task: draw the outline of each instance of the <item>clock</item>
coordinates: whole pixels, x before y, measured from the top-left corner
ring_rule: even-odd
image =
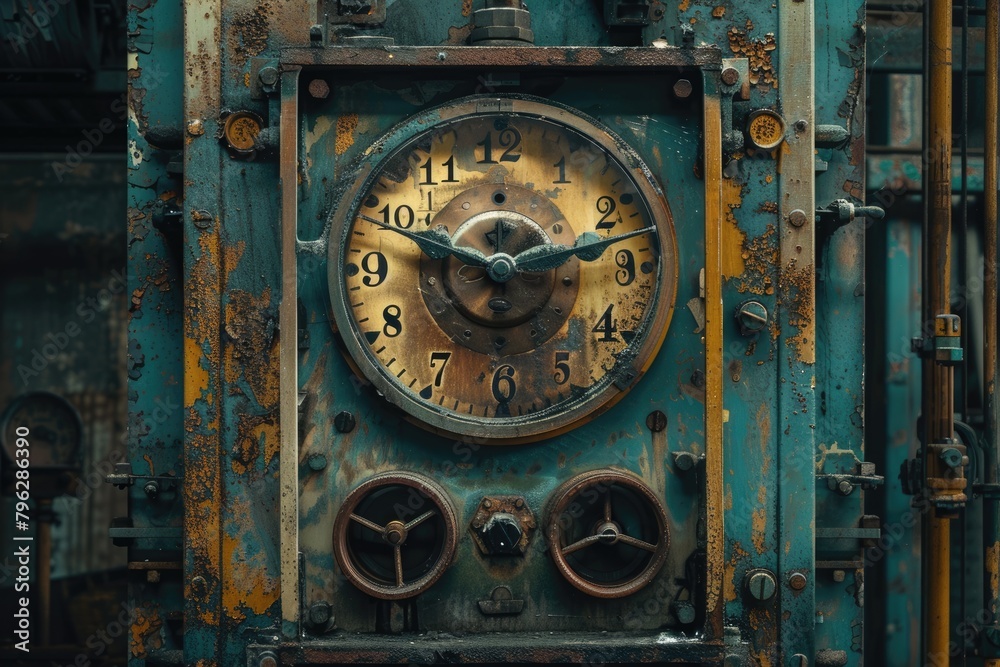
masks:
[[[420,114],[395,127],[365,152],[330,221],[328,277],[333,318],[354,369],[417,424],[439,433],[498,444],[526,442],[561,433],[606,410],[640,380],[664,339],[673,310],[677,276],[677,249],[672,217],[660,186],[636,152],[601,123],[569,108],[534,98],[473,96]]]

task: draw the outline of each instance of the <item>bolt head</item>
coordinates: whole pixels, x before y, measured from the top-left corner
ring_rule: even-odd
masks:
[[[320,99],[326,99],[330,93],[330,89],[328,83],[323,79],[314,79],[309,83],[308,88],[309,93],[313,98]]]
[[[684,99],[689,97],[692,94],[693,88],[691,81],[687,79],[680,79],[673,85],[673,92],[676,97],[680,99]]]
[[[484,543],[492,555],[515,555],[520,553],[520,542],[523,534],[519,523],[515,516],[505,513],[496,513],[486,522],[481,534]]]
[[[788,214],[788,222],[795,227],[800,227],[804,226],[808,219],[804,211],[800,209],[795,209]]]
[[[721,77],[723,82],[727,85],[735,85],[739,80],[739,72],[734,68],[728,67],[722,70]]]
[[[263,67],[258,74],[258,78],[261,84],[265,86],[273,86],[277,84],[279,76],[278,70],[274,67]]]

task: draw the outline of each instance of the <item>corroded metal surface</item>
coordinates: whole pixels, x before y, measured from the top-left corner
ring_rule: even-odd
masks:
[[[281,52],[281,63],[289,65],[374,69],[408,67],[425,67],[461,69],[491,67],[522,68],[563,68],[596,70],[607,69],[635,70],[703,67],[718,69],[721,65],[721,52],[715,45],[696,48],[560,47],[469,47],[457,46],[437,47],[415,46],[395,46],[378,48],[334,47],[323,49],[287,49]]]

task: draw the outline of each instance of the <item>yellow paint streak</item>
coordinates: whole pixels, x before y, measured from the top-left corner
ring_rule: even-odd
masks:
[[[764,554],[766,549],[766,509],[763,507],[759,507],[752,512],[752,541],[759,556]],[[762,486],[757,499],[761,501],[761,496],[765,494]]]
[[[706,352],[705,423],[706,509],[707,521],[706,600],[710,632],[721,635],[723,585],[732,586],[732,572],[727,572],[724,563],[725,541],[724,521],[723,458],[723,364],[722,261],[721,257],[723,217],[722,202],[722,139],[720,102],[718,96],[706,95],[704,103],[705,151],[705,259],[705,340]]]
[[[742,190],[740,185],[732,179],[722,179],[721,183],[722,191],[722,201],[726,222],[721,228],[722,248],[722,275],[724,279],[740,276],[744,273],[745,266],[742,252],[746,239],[746,234],[740,228],[734,212],[741,206],[742,200],[741,194]]]
[[[358,125],[358,114],[346,114],[338,118],[336,126],[336,130],[335,151],[337,155],[341,155],[347,151],[354,143],[354,134]]]

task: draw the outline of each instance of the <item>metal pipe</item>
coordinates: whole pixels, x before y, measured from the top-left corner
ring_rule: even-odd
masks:
[[[998,244],[998,175],[997,171],[998,67],[998,42],[1000,38],[1000,0],[986,0],[985,74],[984,207],[984,322],[983,329],[984,449],[986,457],[983,480],[988,485],[997,485],[1000,481],[1000,457],[998,453],[998,404],[996,400],[998,304],[997,260]],[[984,500],[984,563],[985,607],[989,610],[994,628],[1000,623],[1000,577],[996,576],[1000,554],[1000,502],[995,495],[987,493]],[[984,641],[983,649],[986,667],[1000,667],[1000,648]]]
[[[952,59],[952,2],[943,0],[934,0],[930,5],[927,50],[929,62],[929,105],[928,132],[925,140],[927,149],[928,234],[924,240],[927,259],[924,283],[927,294],[924,322],[930,324],[937,316],[950,313],[951,235]],[[936,507],[925,520],[923,552],[927,561],[927,591],[923,612],[926,642],[927,664],[941,666],[949,664],[950,556],[950,520]],[[942,463],[928,453],[929,444],[944,442],[953,435],[954,376],[952,367],[939,365],[932,356],[924,360],[924,377],[931,381],[923,386],[924,439],[924,469],[927,480],[944,478]],[[932,501],[936,490],[928,488]]]

